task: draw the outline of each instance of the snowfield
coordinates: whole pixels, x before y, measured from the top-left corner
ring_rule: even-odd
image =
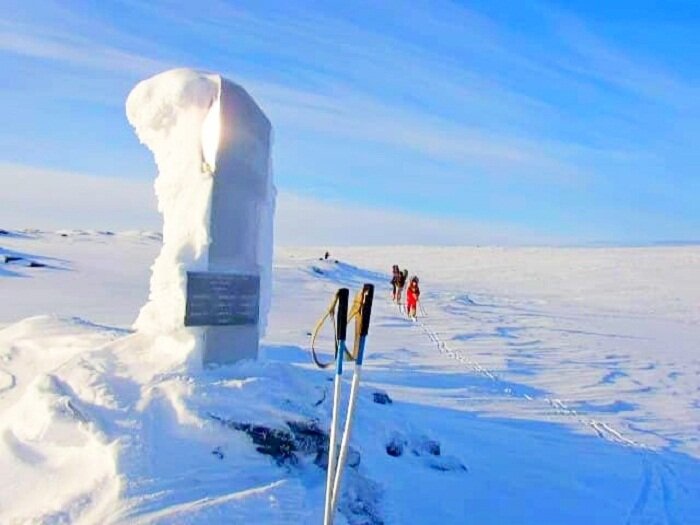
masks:
[[[31,231],[0,234],[0,523],[321,523],[325,482],[323,447],[330,421],[332,373],[314,368],[308,352],[309,333],[339,285],[357,291],[365,281],[378,284],[349,466],[346,471],[337,523],[362,524],[700,524],[700,247],[616,248],[331,248],[333,261],[317,260],[325,249],[278,248],[274,268],[273,301],[260,361],[202,370],[180,340],[134,333],[130,327],[148,296],[149,268],[161,248],[158,234],[78,231],[47,232]],[[396,263],[421,277],[423,316],[410,323],[389,300],[388,269]],[[320,343],[329,350],[330,333]]]

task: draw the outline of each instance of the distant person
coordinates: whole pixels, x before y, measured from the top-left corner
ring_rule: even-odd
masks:
[[[392,287],[392,301],[397,302],[397,294],[398,284],[400,277],[400,271],[398,265],[393,265],[392,270],[392,277],[391,281]]]
[[[409,270],[405,269],[401,271],[400,270],[397,284],[396,297],[396,302],[400,304],[402,299],[402,294],[408,278],[408,271]]]
[[[420,295],[419,280],[417,276],[413,276],[408,287],[406,296],[407,300],[406,306],[408,315],[411,319],[416,320],[417,314],[417,306],[419,299]]]
[[[327,250],[324,255],[324,260],[328,260],[329,256],[330,258],[330,254]]]

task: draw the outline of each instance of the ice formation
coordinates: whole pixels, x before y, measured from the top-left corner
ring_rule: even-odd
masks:
[[[134,326],[138,331],[155,335],[188,331],[195,335],[197,329],[183,327],[187,271],[233,271],[259,274],[261,278],[259,329],[263,335],[270,302],[272,254],[272,229],[276,193],[272,180],[269,156],[271,127],[269,121],[245,90],[220,76],[187,69],[176,69],[159,74],[138,84],[129,95],[126,106],[127,117],[140,139],[153,153],[158,169],[155,187],[159,210],[163,216],[163,247],[152,268],[149,300],[142,308]]]

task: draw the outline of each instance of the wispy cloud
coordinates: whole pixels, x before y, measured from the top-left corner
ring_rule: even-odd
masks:
[[[424,215],[387,210],[343,202],[328,201],[283,190],[278,197],[275,235],[277,244],[293,246],[415,244],[418,238],[424,244],[445,245],[483,244],[487,243],[516,244],[542,243],[556,241],[561,242],[560,238],[546,237],[513,224],[497,224],[457,219],[440,219]],[[107,230],[115,231],[136,229],[160,231],[162,219],[157,212],[152,184],[146,181],[131,181],[15,164],[0,163],[0,179],[5,187],[13,188],[11,194],[4,193],[0,210],[0,227],[21,229],[26,228],[58,229],[65,228]],[[356,227],[361,219],[362,228]]]
[[[487,244],[510,245],[546,244],[566,242],[565,238],[545,235],[511,223],[502,223],[471,221],[460,218],[439,218],[424,214],[395,211],[339,202],[328,201],[284,191],[280,196],[276,222],[276,234],[280,245],[336,246],[343,245],[474,245]]]
[[[560,61],[559,66],[577,75],[614,86],[645,100],[680,109],[697,108],[700,95],[700,83],[685,79],[661,65],[632,55],[592,32],[581,19],[567,13],[550,14],[556,32],[565,47],[571,51],[575,60]]]
[[[313,54],[316,66],[304,61],[290,66],[298,79],[307,78],[308,87],[290,86],[280,74],[277,81],[264,79],[258,70],[232,76],[250,88],[270,111],[283,136],[287,130],[302,129],[340,138],[350,138],[407,149],[432,160],[454,164],[464,169],[501,177],[528,177],[551,182],[568,183],[586,176],[576,157],[577,145],[550,139],[535,138],[519,129],[502,130],[493,119],[488,127],[478,118],[473,122],[447,114],[440,116],[430,109],[421,109],[417,101],[448,97],[454,101],[456,114],[466,106],[483,106],[493,114],[509,120],[520,115],[523,120],[534,112],[552,111],[547,104],[472,73],[449,57],[441,57],[421,47],[372,31],[362,29],[349,22],[327,16],[307,14],[297,18],[283,18],[285,14],[261,17],[220,2],[205,10],[186,11],[172,22],[206,34],[220,47],[253,45],[267,47],[266,40],[274,32],[277,41],[293,40],[295,45],[286,52],[284,44],[275,48],[273,52],[288,60]],[[135,78],[173,67],[173,63],[101,43],[98,35],[55,30],[45,31],[25,24],[0,24],[0,50]],[[397,64],[410,64],[410,84],[415,88],[414,99],[391,100],[357,84],[357,79],[348,73],[352,65],[361,66],[360,74],[379,79],[390,88],[396,87],[386,72],[394,70],[405,80],[397,84],[407,97],[405,75]],[[472,44],[502,51],[502,47],[493,43],[483,44],[477,36]],[[605,156],[610,152],[587,149],[586,153]]]
[[[27,57],[56,61],[61,63],[109,72],[114,75],[125,75],[137,76],[150,75],[173,66],[169,63],[113,47],[103,45],[94,39],[80,36],[75,34],[58,32],[44,33],[32,27],[0,22],[0,52],[4,52]]]
[[[0,109],[9,109],[22,126],[4,133],[0,155],[19,162],[54,164],[54,158],[79,159],[85,150],[106,152],[93,171],[87,163],[71,165],[98,174],[104,166],[129,166],[123,159],[142,153],[123,119],[122,107],[128,88],[141,78],[176,65],[220,71],[245,86],[269,114],[274,124],[278,180],[282,189],[314,198],[324,194],[359,203],[372,196],[374,206],[389,201],[400,211],[427,216],[447,213],[493,221],[502,216],[543,229],[581,230],[579,214],[593,214],[607,221],[616,214],[600,210],[620,209],[620,230],[640,223],[628,206],[646,206],[651,217],[661,208],[688,207],[686,195],[694,188],[688,169],[699,161],[691,146],[700,129],[696,80],[633,48],[624,48],[588,20],[545,6],[514,5],[506,14],[488,17],[489,6],[474,7],[452,2],[385,2],[364,10],[361,5],[210,1],[205,9],[192,2],[150,3],[122,0],[117,13],[110,5],[87,3],[77,10],[71,3],[27,1],[13,4],[0,24],[0,61],[11,70],[1,84]],[[85,121],[101,110],[107,105],[102,140],[73,129],[81,144],[44,135],[42,122],[48,107]],[[29,146],[55,140],[54,151],[41,160],[42,148]],[[151,176],[144,160],[128,176]],[[91,104],[92,113],[80,115],[80,100]],[[521,14],[529,16],[536,29],[518,21]],[[682,188],[660,192],[665,198],[653,199],[658,188]],[[35,98],[43,107],[31,110]]]
[[[154,193],[149,183],[56,170],[18,164],[0,163],[0,177],[4,190],[0,199],[0,224],[7,228],[43,228],[52,229],[65,228],[106,229],[160,229]]]

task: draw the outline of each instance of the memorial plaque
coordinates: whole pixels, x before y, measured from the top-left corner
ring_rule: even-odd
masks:
[[[201,272],[187,272],[187,285],[185,326],[220,326],[243,325],[256,325],[258,321],[260,280],[258,275],[246,275],[227,273]]]

